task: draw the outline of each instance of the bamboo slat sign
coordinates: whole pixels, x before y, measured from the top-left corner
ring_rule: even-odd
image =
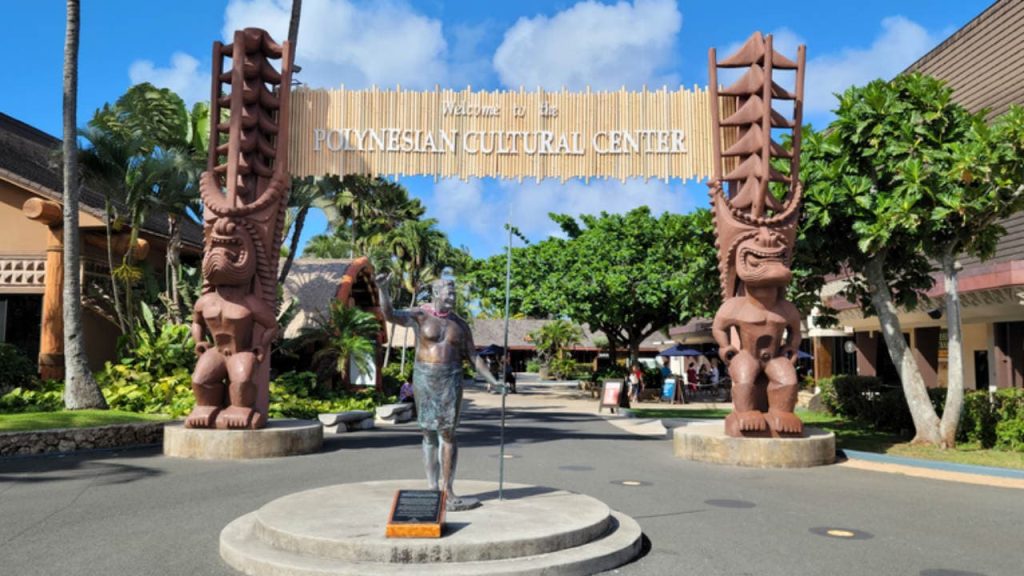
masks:
[[[401,90],[313,90],[302,88],[292,91],[289,167],[294,176],[359,173],[391,176],[426,175],[441,178],[491,177],[508,179],[583,178],[705,179],[712,175],[712,127],[707,89],[597,92],[485,91],[435,89],[427,92]]]

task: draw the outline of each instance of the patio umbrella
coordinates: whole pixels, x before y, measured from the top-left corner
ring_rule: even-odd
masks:
[[[810,354],[801,350],[797,352],[797,359],[801,360],[812,359],[813,359],[813,355]]]
[[[702,356],[701,352],[695,349],[682,346],[677,344],[658,353],[659,355],[667,357],[687,357]]]
[[[493,344],[491,344],[481,349],[477,354],[480,356],[495,356],[502,355],[504,351],[503,347]]]

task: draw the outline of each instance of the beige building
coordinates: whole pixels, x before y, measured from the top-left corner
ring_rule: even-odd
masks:
[[[0,341],[13,343],[31,358],[38,358],[45,376],[54,376],[62,363],[61,351],[53,348],[61,343],[60,308],[61,264],[63,255],[61,234],[62,170],[56,161],[61,144],[60,140],[0,112]],[[79,220],[81,228],[84,344],[92,368],[97,369],[115,356],[118,331],[102,304],[101,292],[109,285],[110,273],[106,255],[104,196],[86,187],[81,196]],[[167,217],[161,214],[151,214],[142,228],[136,252],[157,273],[162,275],[167,241]],[[202,231],[199,225],[189,221],[183,224],[183,259],[195,261],[201,255]],[[111,242],[119,258],[127,244],[127,231],[121,230]]]

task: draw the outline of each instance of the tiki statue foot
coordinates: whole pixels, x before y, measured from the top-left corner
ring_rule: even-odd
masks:
[[[773,410],[769,410],[766,420],[768,424],[775,433],[791,435],[800,435],[803,431],[803,426],[801,420],[794,413]]]
[[[251,428],[258,421],[260,416],[258,412],[249,407],[237,406],[230,406],[222,411],[217,418],[217,424],[218,428],[238,429]]]
[[[212,428],[221,410],[218,406],[207,406],[197,405],[185,419],[185,428]]]

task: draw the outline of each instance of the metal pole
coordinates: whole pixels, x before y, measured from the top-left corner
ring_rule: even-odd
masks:
[[[499,500],[503,500],[504,460],[505,428],[505,414],[508,383],[505,381],[506,365],[510,357],[508,349],[508,341],[510,310],[511,249],[512,243],[511,209],[510,211],[507,224],[508,234],[506,274],[505,318],[503,354],[500,373],[502,378],[501,387],[502,392],[500,438],[499,471]]]

